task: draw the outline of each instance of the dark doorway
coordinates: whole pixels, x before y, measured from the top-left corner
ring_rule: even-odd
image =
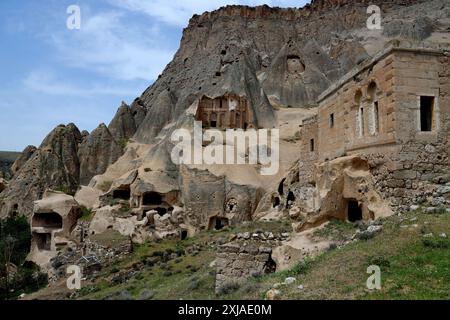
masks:
[[[129,200],[130,198],[130,189],[118,189],[113,191],[113,198],[116,199]]]
[[[180,238],[181,236],[181,240],[185,240],[188,236],[188,234],[187,230],[182,230],[181,233]]]
[[[296,199],[292,191],[289,191],[286,201],[286,208],[289,209],[295,201]]]
[[[264,274],[268,274],[273,273],[276,271],[276,264],[272,258],[270,256],[269,259],[266,263],[264,267]]]
[[[281,195],[283,195],[284,191],[284,183],[286,179],[285,177],[280,183],[278,189],[278,193]]]
[[[421,96],[420,99],[420,115],[421,131],[432,131],[433,129],[433,123],[434,101],[434,97],[426,96]]]
[[[292,191],[289,191],[287,199],[288,203],[289,201],[293,202],[297,199],[296,198],[293,193]]]
[[[154,209],[153,210],[157,211],[158,215],[163,216],[168,212],[166,208],[163,208],[159,207]]]
[[[229,226],[229,222],[228,218],[212,217],[210,218],[209,229],[221,230],[226,227]]]
[[[217,127],[217,121],[211,121],[210,123],[210,127],[215,128]]]
[[[32,220],[32,227],[40,227],[54,229],[62,229],[63,226],[62,217],[58,214],[54,212],[50,212],[48,213],[35,213]]]
[[[279,197],[275,197],[273,201],[273,208],[275,208],[280,205],[280,199]]]
[[[142,202],[142,205],[161,205],[162,203],[162,197],[159,193],[155,192],[150,192],[144,194]]]
[[[38,249],[41,250],[46,251],[50,251],[51,249],[51,234],[49,233],[33,233],[33,237]]]
[[[348,203],[347,213],[348,217],[348,219],[350,222],[354,222],[362,220],[362,210],[358,202],[359,201],[351,200]]]

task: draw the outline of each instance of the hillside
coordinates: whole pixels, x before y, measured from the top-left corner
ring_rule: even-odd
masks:
[[[3,174],[4,177],[10,177],[10,169],[15,160],[22,154],[18,152],[0,151],[0,178]]]
[[[388,218],[382,221],[383,230],[373,238],[365,240],[355,240],[339,247],[331,246],[329,250],[318,256],[300,263],[293,269],[250,279],[245,284],[230,286],[218,295],[214,293],[215,283],[215,270],[214,265],[216,246],[231,238],[233,234],[258,229],[276,231],[289,230],[289,226],[282,222],[253,223],[247,226],[225,229],[221,231],[205,232],[186,241],[165,241],[136,247],[133,254],[110,267],[101,271],[84,283],[82,290],[74,294],[66,290],[65,282],[26,297],[29,299],[117,299],[121,300],[182,299],[264,299],[268,290],[275,288],[280,291],[278,298],[283,299],[437,299],[449,300],[450,296],[450,241],[448,237],[450,233],[450,214],[445,210],[438,214],[427,214],[422,208],[405,214]],[[314,232],[316,237],[324,237],[337,243],[345,239],[351,239],[358,228],[355,224],[335,221]],[[381,267],[382,290],[370,290],[366,289],[367,269],[369,265],[377,265]],[[297,280],[289,285],[284,284],[285,279],[293,276]],[[176,258],[167,258],[175,252]]]
[[[382,7],[383,30],[368,30],[366,23],[369,0],[316,0],[303,8],[228,6],[193,16],[184,30],[179,50],[158,79],[129,105],[123,102],[108,125],[101,123],[93,132],[80,131],[74,123],[59,125],[48,134],[39,147],[27,147],[13,166],[13,178],[1,181],[0,218],[20,217],[30,223],[31,247],[26,261],[48,276],[48,287],[23,299],[348,299],[449,299],[450,285],[450,162],[450,99],[450,7],[447,0],[395,0],[374,2]],[[70,292],[66,285],[67,267],[75,265],[82,269],[83,288]],[[376,265],[382,269],[382,290],[366,289],[367,267]]]

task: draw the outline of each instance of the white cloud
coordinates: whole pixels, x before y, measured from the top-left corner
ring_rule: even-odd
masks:
[[[50,95],[75,96],[82,97],[86,97],[98,95],[125,96],[132,96],[138,93],[136,88],[128,89],[121,86],[112,86],[95,84],[91,86],[85,86],[74,83],[71,83],[63,79],[59,78],[51,71],[38,70],[30,72],[23,82],[26,88],[35,92],[38,93]]]
[[[197,0],[193,1],[185,0],[173,0],[169,1],[165,0],[154,0],[150,1],[146,0],[109,0],[114,4],[120,7],[133,11],[142,12],[162,22],[180,27],[185,27],[192,15],[214,10],[226,5],[245,5],[249,5],[253,6],[266,4],[271,6],[290,7],[300,7],[310,1],[302,0]]]
[[[114,79],[127,80],[143,79],[149,81],[156,78],[172,58],[175,52],[156,43],[162,37],[161,33],[157,33],[158,28],[145,28],[132,23],[123,13],[113,12],[106,12],[87,17],[82,17],[81,30],[53,34],[52,40],[64,62],[70,66],[100,73]]]

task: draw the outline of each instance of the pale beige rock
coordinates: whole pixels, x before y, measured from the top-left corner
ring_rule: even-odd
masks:
[[[71,238],[71,234],[77,222],[80,212],[79,206],[73,197],[60,192],[48,190],[44,194],[42,200],[36,201],[35,200],[33,214],[31,218],[31,227],[32,237],[31,250],[26,260],[36,263],[45,270],[50,270],[49,261],[57,255],[57,248],[69,245],[73,242]]]
[[[99,197],[103,194],[102,193],[101,191],[97,189],[84,186],[81,186],[81,187],[77,192],[75,195],[75,199],[78,203],[81,206],[85,207],[89,209],[95,209],[99,207],[100,205]]]

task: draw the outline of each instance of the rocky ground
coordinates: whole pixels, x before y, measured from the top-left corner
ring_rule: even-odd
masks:
[[[281,236],[287,234],[287,241],[291,240],[289,235],[290,225],[288,221],[250,223],[238,228],[229,228],[218,231],[204,232],[193,238],[181,241],[168,240],[136,246],[131,254],[122,257],[117,261],[86,277],[81,290],[75,292],[67,290],[64,281],[24,298],[29,299],[142,299],[309,299],[449,299],[450,285],[450,213],[448,209],[421,206],[406,213],[379,220],[372,224],[333,221],[311,233],[309,241],[316,242],[328,241],[329,245],[322,253],[306,259],[289,270],[251,277],[245,283],[226,286],[219,293],[215,293],[216,259],[217,248],[231,240],[266,232]],[[377,265],[381,268],[382,290],[370,290],[366,289],[367,269],[369,265]]]

